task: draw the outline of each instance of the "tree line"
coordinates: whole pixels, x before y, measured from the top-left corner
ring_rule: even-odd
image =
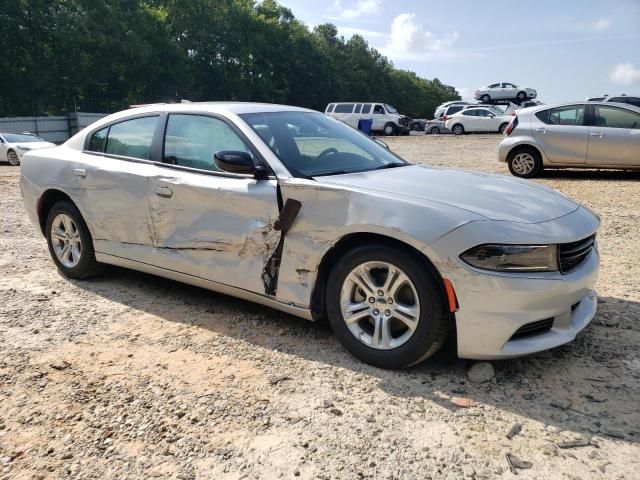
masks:
[[[390,61],[357,34],[347,40],[339,35],[335,25],[327,23],[310,30],[287,9],[273,0],[258,2],[252,0],[4,0],[0,15],[0,116],[41,115],[65,113],[71,111],[113,112],[135,104],[186,99],[194,101],[215,100],[257,101],[291,104],[321,110],[331,101],[383,101],[394,105],[403,113],[415,118],[432,116],[435,107],[442,102],[460,98],[455,89],[435,79],[422,78],[412,72],[396,69]]]

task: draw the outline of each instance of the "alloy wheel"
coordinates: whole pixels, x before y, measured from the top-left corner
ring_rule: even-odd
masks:
[[[420,319],[420,307],[417,289],[408,275],[396,266],[388,262],[375,262],[362,263],[354,268],[344,280],[340,296],[340,305],[343,319],[353,336],[362,343],[374,349],[387,350],[396,348],[404,344],[411,338],[417,327]]]
[[[512,161],[512,165],[513,169],[517,174],[522,175],[528,175],[534,170],[535,166],[535,160],[533,156],[529,153],[524,152],[516,154]]]
[[[14,166],[18,166],[20,163],[19,158],[16,152],[12,151],[8,152],[8,161],[10,165]]]
[[[51,225],[51,240],[55,255],[62,265],[68,268],[75,268],[80,261],[82,253],[82,242],[79,229],[72,217],[63,213],[59,213],[54,219]]]

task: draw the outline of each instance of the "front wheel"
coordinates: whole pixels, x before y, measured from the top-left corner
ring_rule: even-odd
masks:
[[[20,164],[20,160],[16,152],[12,150],[11,150],[7,152],[7,157],[8,163],[12,166],[19,166]]]
[[[481,102],[487,104],[491,102],[491,97],[487,94],[483,94],[481,98]]]
[[[521,102],[526,100],[527,98],[527,94],[524,92],[519,92],[517,95],[517,99]]]
[[[335,334],[348,351],[361,360],[378,367],[390,369],[404,368],[420,362],[435,353],[447,338],[449,316],[438,280],[415,255],[398,248],[375,244],[362,246],[348,252],[334,268],[328,279],[326,305],[330,325]]]
[[[50,254],[59,271],[66,277],[80,279],[91,277],[101,271],[103,265],[96,261],[91,235],[83,218],[76,206],[69,201],[60,201],[52,207],[47,217],[46,226],[46,236]]]
[[[528,150],[518,150],[510,154],[508,158],[508,168],[512,175],[523,178],[531,178],[536,176],[541,172],[543,167],[541,158],[539,153],[533,150],[526,149]]]
[[[387,124],[386,124],[383,131],[386,136],[388,136],[395,135],[397,131],[395,124],[389,123]]]
[[[453,126],[452,131],[455,135],[463,135],[465,132],[464,128],[461,124],[457,124]]]
[[[430,129],[430,133],[433,134],[439,134],[440,132],[440,128],[438,127],[433,127]]]

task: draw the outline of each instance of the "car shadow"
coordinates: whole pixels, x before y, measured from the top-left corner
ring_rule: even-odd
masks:
[[[569,180],[567,181],[578,180],[615,181],[640,181],[640,170],[609,170],[587,169],[546,169],[540,174],[540,178]]]
[[[325,322],[310,322],[246,301],[154,276],[112,266],[100,277],[87,281],[72,281],[76,286],[100,296],[167,321],[198,327],[270,350],[275,350],[376,378],[380,389],[393,396],[411,400],[417,398],[432,402],[458,415],[496,415],[486,411],[486,405],[508,411],[558,429],[586,435],[597,434],[619,438],[636,443],[640,440],[640,404],[631,400],[640,398],[637,364],[628,365],[628,357],[638,362],[637,347],[631,342],[620,342],[627,330],[639,331],[640,303],[616,298],[600,298],[599,312],[591,324],[570,344],[529,357],[494,362],[495,376],[490,382],[479,384],[471,383],[465,374],[473,362],[457,358],[452,340],[437,354],[418,366],[399,371],[388,371],[365,364],[351,356],[334,337]],[[459,407],[452,403],[452,397],[468,398],[475,402],[475,407],[468,409]],[[300,372],[290,372],[293,377]]]

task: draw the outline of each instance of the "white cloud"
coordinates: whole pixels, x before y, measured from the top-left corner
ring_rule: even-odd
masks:
[[[380,0],[358,0],[354,6],[350,8],[343,8],[342,1],[340,0],[336,0],[334,3],[334,7],[342,10],[339,16],[346,19],[354,19],[362,16],[366,14],[374,12],[380,5]]]
[[[388,34],[381,32],[359,28],[347,27],[341,26],[337,26],[339,34],[349,38],[354,35],[360,35],[367,39],[372,39],[387,38]]]
[[[609,80],[613,83],[618,85],[627,86],[638,83],[640,83],[640,68],[637,68],[630,62],[618,64],[614,67],[609,76]]]
[[[402,53],[422,53],[426,50],[438,52],[448,48],[458,39],[458,33],[454,31],[440,36],[436,35],[431,32],[424,29],[422,25],[415,22],[415,14],[411,13],[405,13],[399,15],[393,19],[391,26],[390,38],[387,48]]]
[[[612,23],[612,21],[608,18],[604,18],[604,17],[596,20],[593,24],[593,28],[597,31],[603,31],[608,30]]]

